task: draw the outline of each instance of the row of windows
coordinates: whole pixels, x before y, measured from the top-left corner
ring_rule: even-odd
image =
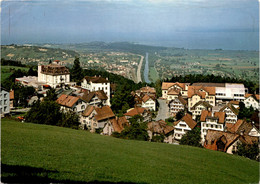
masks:
[[[205,123],[204,122],[202,126],[204,127],[215,128],[222,128],[222,126],[220,125],[214,125],[210,124],[212,125]]]

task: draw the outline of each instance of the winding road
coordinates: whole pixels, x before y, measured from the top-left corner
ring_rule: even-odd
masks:
[[[140,54],[141,58],[138,66],[137,73],[137,83],[142,82],[141,73],[142,64],[144,59],[144,56],[141,56]]]

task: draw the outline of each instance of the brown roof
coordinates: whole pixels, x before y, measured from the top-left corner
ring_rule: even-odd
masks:
[[[257,137],[250,136],[246,135],[241,135],[234,133],[220,131],[214,130],[208,130],[204,147],[208,149],[216,150],[220,149],[217,146],[217,141],[220,140],[225,144],[224,151],[226,152],[229,147],[236,141],[239,140],[243,143],[248,144],[253,144],[254,142],[258,142],[259,138]]]
[[[205,122],[206,121],[206,117],[211,116],[211,112],[206,110],[202,110],[201,112],[200,121]]]
[[[239,110],[234,107],[231,103],[228,103],[228,104],[221,108],[219,111],[222,112],[228,107],[235,115],[238,115],[239,111]]]
[[[70,109],[79,99],[79,97],[70,96],[68,95],[62,94],[56,101],[57,103],[63,106],[69,107]]]
[[[151,131],[151,132],[165,135],[174,130],[174,127],[172,126],[167,125],[167,123],[165,121],[161,120],[157,121],[153,121],[148,123],[147,126],[148,128],[146,129]]]
[[[142,107],[134,107],[136,108],[132,108],[132,109],[123,115],[127,116],[131,116],[140,115],[144,113],[144,111],[148,110],[147,109]]]
[[[11,90],[10,93],[10,100],[14,100],[14,90]]]
[[[86,102],[90,102],[96,95],[100,100],[107,100],[108,98],[106,94],[105,94],[103,90],[99,90],[101,91],[88,92],[90,91],[85,91],[82,97],[80,98]]]
[[[117,117],[109,121],[111,122],[115,132],[121,133],[125,126],[129,126],[129,124],[125,116],[121,116],[123,117]]]
[[[180,92],[180,90],[175,89],[171,89],[168,91],[168,95],[178,95]]]
[[[112,110],[109,106],[104,106],[100,108],[95,108],[95,109],[97,113],[97,115],[95,115],[95,119],[98,121],[106,119],[115,117],[115,116]]]
[[[184,105],[188,104],[186,103],[188,102],[181,97],[183,96],[178,96],[179,101]]]
[[[143,93],[156,93],[156,92],[155,88],[154,88],[147,86],[145,87],[143,87],[139,90]]]
[[[58,64],[52,64],[54,63],[47,65],[42,65],[41,68],[41,73],[45,74],[54,75],[59,75],[70,74],[69,69],[64,66],[62,66]]]
[[[106,83],[110,82],[106,79],[101,77],[93,76],[86,76],[83,78],[87,80],[87,82],[98,83]]]
[[[225,87],[225,83],[194,83],[190,86],[197,86],[212,87]]]
[[[239,101],[230,101],[229,103],[236,105],[239,105]]]
[[[225,112],[215,112],[214,115],[216,117],[218,117],[218,123],[222,123],[223,124],[225,120]]]
[[[84,111],[83,110],[82,116],[88,117],[93,111],[94,109],[95,111],[95,107],[90,105],[88,105]]]
[[[205,101],[200,101],[196,103],[191,109],[191,110],[195,110],[195,109],[198,105],[202,105],[208,109],[209,108],[210,108],[214,107],[207,102]]]
[[[188,126],[192,129],[198,124],[193,120],[191,115],[187,113],[186,115],[181,118],[183,119],[178,120],[180,121],[174,122],[174,126],[176,126],[181,120],[185,121]]]
[[[150,99],[154,100],[148,95],[146,93],[143,98],[142,99],[142,100],[144,103],[148,101]]]
[[[205,98],[206,94],[204,91],[205,91],[209,94],[207,95],[215,95],[215,87],[211,87],[197,86],[189,86],[188,89],[188,98],[190,98],[194,95],[197,95],[201,97],[201,98]]]
[[[162,85],[162,90],[166,90],[172,86],[175,85],[177,85],[183,89],[185,89],[185,87],[186,83],[182,83],[176,82],[177,83],[169,82],[163,82]]]
[[[245,98],[247,98],[251,96],[258,101],[259,101],[259,94],[245,94]]]

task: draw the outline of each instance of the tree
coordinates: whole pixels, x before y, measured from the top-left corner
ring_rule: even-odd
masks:
[[[196,126],[193,130],[189,131],[185,134],[182,137],[180,141],[180,144],[183,145],[189,145],[191,146],[202,147],[201,143],[200,145],[201,137],[201,133],[199,128],[197,127]]]
[[[35,71],[34,72],[33,67],[30,67],[27,73],[28,76],[37,76],[38,75],[37,71]]]
[[[177,121],[181,119],[184,115],[184,110],[179,110],[181,111],[178,111],[176,115],[176,119]]]
[[[238,118],[241,119],[245,119],[243,118],[250,119],[254,112],[255,112],[252,106],[251,106],[248,108],[246,108],[244,103],[242,102],[240,102],[239,105],[239,111]]]
[[[233,153],[240,155],[241,156],[243,156],[249,158],[253,160],[257,160],[259,159],[258,154],[259,156],[259,150],[258,143],[256,142],[250,145],[248,144],[243,144],[239,143],[237,147],[237,151]]]
[[[62,127],[66,127],[74,129],[78,129],[79,127],[79,116],[74,112],[71,111],[67,112],[63,112],[62,114],[62,118],[57,125]]]
[[[43,99],[46,101],[56,101],[57,100],[57,96],[56,92],[54,88],[49,89],[47,92],[47,96]]]
[[[129,119],[129,121],[131,125],[129,127],[125,127],[125,129],[119,134],[113,134],[114,136],[126,139],[140,140],[144,140],[145,141],[149,140],[149,137],[147,131],[147,124],[143,122],[143,117],[139,115],[137,115]]]
[[[45,101],[41,102],[38,100],[27,113],[25,117],[25,120],[28,122],[39,124],[55,125],[59,124],[58,123],[62,118],[62,114],[60,111],[60,107],[56,102],[50,101]]]
[[[76,57],[74,61],[74,64],[71,70],[71,76],[72,80],[77,81],[75,82],[80,82],[80,81],[83,77],[83,71],[80,65],[80,62],[78,57]]]

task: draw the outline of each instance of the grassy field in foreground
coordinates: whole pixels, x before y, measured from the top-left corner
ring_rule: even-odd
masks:
[[[2,143],[2,182],[21,182],[25,181],[58,182],[75,182],[113,183],[117,182],[130,183],[237,183],[258,183],[258,162],[241,157],[214,151],[186,146],[171,145],[167,144],[138,141],[125,140],[94,134],[81,130],[75,130],[59,127],[16,122],[11,120],[2,119],[2,135],[1,139]]]

